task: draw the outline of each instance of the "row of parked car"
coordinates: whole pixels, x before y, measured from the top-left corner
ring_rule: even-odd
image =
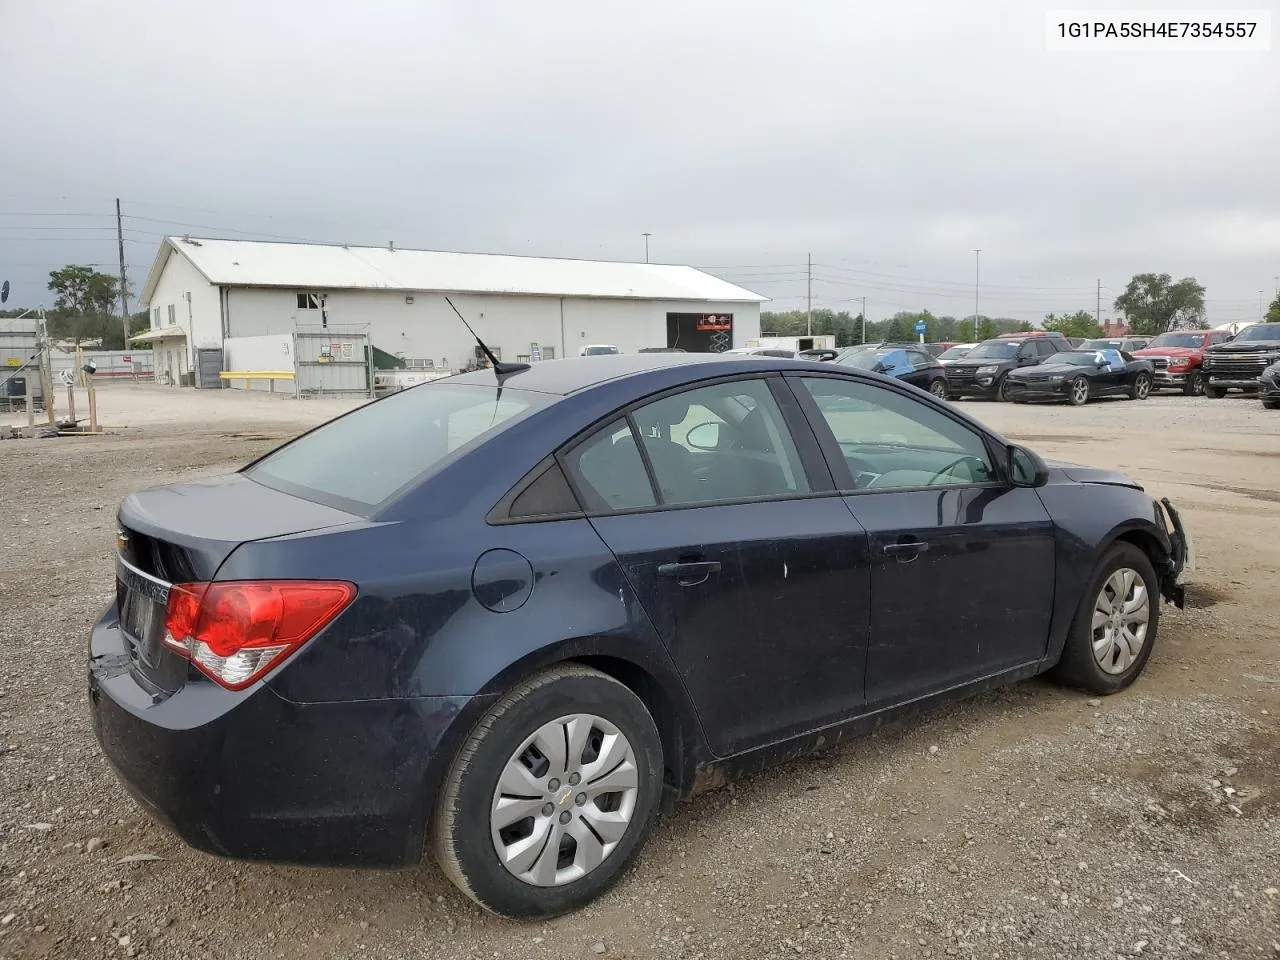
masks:
[[[1007,334],[979,343],[945,344],[889,343],[856,345],[842,351],[822,350],[805,351],[804,356],[865,369],[902,379],[950,401],[974,397],[1016,402],[1061,400],[1076,406],[1108,396],[1141,400],[1160,390],[1176,390],[1187,395],[1220,399],[1233,390],[1260,396],[1267,409],[1280,409],[1280,324],[1263,323],[1247,327],[1237,335],[1221,330],[1175,331],[1157,336],[1079,339],[1047,331]]]

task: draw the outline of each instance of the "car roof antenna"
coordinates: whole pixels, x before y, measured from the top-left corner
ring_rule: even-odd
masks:
[[[530,369],[530,365],[526,363],[505,363],[499,360],[490,349],[475,332],[449,297],[445,296],[446,301],[467,329],[492,365],[496,375],[500,378]]]

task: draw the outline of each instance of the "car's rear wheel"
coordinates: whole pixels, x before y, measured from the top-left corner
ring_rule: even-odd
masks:
[[[997,386],[997,399],[1002,402],[1009,402],[1011,399],[1008,388],[1007,376],[1001,378]]]
[[[1139,373],[1135,378],[1130,390],[1130,398],[1134,400],[1145,400],[1149,396],[1151,387],[1151,379],[1149,375],[1145,373]]]
[[[1272,410],[1276,409],[1280,409],[1280,400],[1272,399],[1262,399],[1263,408]]]
[[[1184,393],[1189,396],[1200,396],[1205,394],[1205,381],[1203,373],[1198,371],[1194,371],[1188,375],[1184,388]]]
[[[1204,395],[1211,399],[1221,399],[1225,397],[1227,392],[1226,388],[1217,387],[1206,384],[1204,388]]]
[[[1088,379],[1084,377],[1078,377],[1069,384],[1067,393],[1068,401],[1073,405],[1083,405],[1088,402],[1090,395],[1090,385]]]
[[[454,760],[437,803],[431,836],[437,861],[452,883],[487,910],[509,917],[550,917],[579,908],[606,890],[643,843],[654,821],[662,785],[662,745],[654,722],[642,701],[625,686],[595,669],[568,664],[534,676],[501,698],[476,726]]]
[[[931,394],[937,398],[942,399],[947,399],[948,397],[945,380],[941,379],[934,379],[930,384],[928,389]]]
[[[1084,596],[1068,634],[1060,661],[1051,673],[1056,680],[1099,695],[1115,693],[1130,685],[1144,669],[1157,636],[1160,597],[1159,582],[1150,560],[1142,550],[1132,544],[1121,542],[1111,547],[1104,556]]]

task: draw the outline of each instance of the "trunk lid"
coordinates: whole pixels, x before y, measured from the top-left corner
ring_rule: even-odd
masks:
[[[244,543],[357,522],[360,517],[262,486],[239,473],[227,476],[157,487],[135,493],[124,499],[118,514],[116,573],[116,602],[122,633],[127,645],[134,675],[155,697],[164,698],[180,689],[187,676],[187,661],[162,644],[169,587],[174,583],[210,581],[231,552]]]

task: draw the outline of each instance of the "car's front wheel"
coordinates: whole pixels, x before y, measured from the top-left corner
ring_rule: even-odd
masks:
[[[996,395],[997,399],[1001,402],[1011,402],[1011,397],[1008,388],[1007,376],[1000,378],[997,386]]]
[[[1205,392],[1205,381],[1203,373],[1198,371],[1192,371],[1188,376],[1184,386],[1184,391],[1187,396],[1202,396]]]
[[[1073,405],[1083,405],[1087,403],[1090,397],[1090,385],[1088,379],[1082,376],[1072,381],[1069,385],[1067,394],[1069,402]]]
[[[662,785],[663,756],[658,730],[643,702],[625,686],[595,669],[568,664],[530,678],[501,698],[475,727],[455,758],[438,800],[432,830],[435,856],[443,871],[462,891],[491,912],[510,917],[550,917],[579,908],[606,890],[643,843],[654,821]]]
[[[928,391],[935,397],[939,399],[947,399],[948,395],[946,383],[944,379],[939,378],[932,381],[929,385]]]
[[[1145,373],[1139,373],[1135,378],[1130,390],[1130,398],[1134,400],[1144,400],[1149,396],[1151,388],[1151,379],[1149,375]]]
[[[1226,389],[1221,387],[1217,387],[1206,384],[1204,388],[1204,394],[1207,398],[1214,399],[1221,399],[1225,397],[1227,393]]]
[[[1059,681],[1099,695],[1115,693],[1129,686],[1144,669],[1157,635],[1160,595],[1158,580],[1150,560],[1142,550],[1130,543],[1120,542],[1111,547],[1102,560],[1084,596],[1068,634],[1060,661],[1052,672]]]

